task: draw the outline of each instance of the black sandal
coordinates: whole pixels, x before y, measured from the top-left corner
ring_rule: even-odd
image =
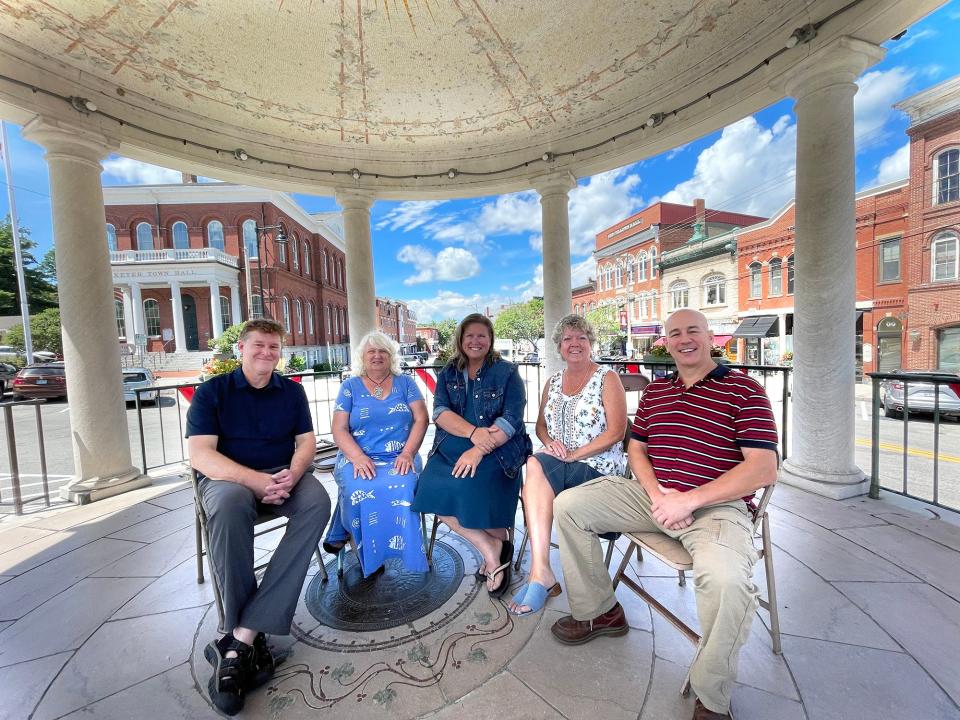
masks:
[[[204,649],[204,656],[214,669],[213,674],[208,682],[208,691],[211,702],[221,712],[229,716],[235,715],[243,709],[248,678],[247,669],[250,663],[251,647],[228,634],[219,640],[210,642]],[[234,650],[238,656],[227,658],[226,654]]]
[[[501,563],[512,561],[514,548],[512,542],[504,539],[499,559]],[[474,574],[475,579],[479,583],[485,582],[488,575],[479,569]]]
[[[503,596],[509,587],[512,577],[512,562],[508,561],[497,567],[489,577],[494,578],[501,573],[504,576],[498,586],[492,590],[488,590],[489,595],[494,598],[499,598]]]

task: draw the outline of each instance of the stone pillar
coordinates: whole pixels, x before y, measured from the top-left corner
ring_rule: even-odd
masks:
[[[146,332],[145,327],[145,319],[141,289],[139,283],[130,282],[131,301],[133,314],[133,330],[134,334],[142,334]]]
[[[336,191],[336,200],[343,209],[343,216],[346,252],[346,281],[350,343],[355,343],[365,334],[376,329],[376,302],[370,221],[370,209],[375,199],[372,193],[349,189]]]
[[[170,281],[171,301],[173,316],[175,344],[175,352],[186,352],[185,335],[182,300],[179,283],[175,281]]]
[[[571,312],[572,295],[571,288],[571,265],[568,208],[568,192],[577,185],[574,176],[567,171],[534,178],[533,186],[540,195],[542,212],[542,236],[545,348],[546,369],[548,376],[562,368],[562,361],[552,341],[553,328],[560,319]]]
[[[124,320],[125,337],[127,345],[133,345],[135,340],[135,333],[134,318],[131,294],[131,288],[128,286],[121,286]]]
[[[211,300],[212,337],[217,339],[223,332],[223,321],[220,304],[220,289],[218,281],[211,281],[209,284]]]
[[[100,163],[113,148],[107,137],[38,116],[24,126],[23,137],[46,148],[49,177],[63,341],[75,477],[61,489],[61,497],[83,504],[151,484],[151,479],[132,466],[125,404],[122,393],[120,357],[117,348],[113,285],[108,248],[103,240],[105,219]]]
[[[233,324],[241,323],[243,319],[241,314],[240,293],[240,289],[239,284],[230,284],[231,298],[231,319]]]
[[[838,500],[867,492],[868,483],[855,461],[855,304],[856,300],[854,98],[857,88],[854,81],[865,68],[881,59],[885,51],[874,45],[848,37],[841,37],[813,53],[781,79],[777,85],[796,100],[797,132],[795,290],[792,439],[789,456],[782,469],[782,481]]]

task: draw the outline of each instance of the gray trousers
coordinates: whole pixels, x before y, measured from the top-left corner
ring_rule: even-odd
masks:
[[[260,504],[251,490],[233,482],[202,478],[199,483],[202,501],[206,514],[211,558],[224,604],[224,630],[228,632],[238,626],[270,634],[285,635],[289,632],[310,561],[330,516],[331,506],[329,495],[312,473],[305,473],[295,486],[290,496],[280,506]],[[261,510],[268,510],[288,518],[284,534],[269,563],[258,588],[254,570],[254,523]]]
[[[565,491],[555,498],[554,507],[565,583],[572,615],[576,620],[589,620],[610,610],[617,602],[597,535],[609,531],[634,532],[660,532],[680,541],[693,559],[694,588],[702,638],[688,675],[692,689],[707,708],[720,713],[727,712],[738,666],[739,650],[747,639],[757,604],[757,591],[752,581],[752,568],[758,557],[752,541],[752,527],[743,500],[735,500],[695,511],[693,525],[678,531],[667,531],[650,516],[650,498],[637,480],[606,475]]]

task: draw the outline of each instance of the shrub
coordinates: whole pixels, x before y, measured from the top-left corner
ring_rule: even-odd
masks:
[[[233,354],[233,346],[238,342],[243,323],[239,323],[233,325],[228,328],[219,336],[208,341],[208,347],[212,350],[219,354]]]
[[[205,364],[201,371],[201,377],[205,380],[218,375],[231,372],[239,367],[241,363],[240,359],[230,358],[228,359],[214,359]]]
[[[292,355],[287,362],[286,367],[286,372],[298,373],[304,371],[306,368],[306,362],[304,356]]]
[[[646,353],[646,354],[653,357],[669,359],[671,357],[665,345],[653,345]]]

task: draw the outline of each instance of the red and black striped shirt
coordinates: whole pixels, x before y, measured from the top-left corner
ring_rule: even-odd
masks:
[[[652,382],[646,387],[631,429],[632,438],[647,444],[647,453],[659,483],[666,487],[684,491],[706,484],[734,467],[744,460],[741,447],[756,447],[778,451],[778,433],[771,406],[762,386],[744,373],[720,365],[688,389],[677,375]]]

